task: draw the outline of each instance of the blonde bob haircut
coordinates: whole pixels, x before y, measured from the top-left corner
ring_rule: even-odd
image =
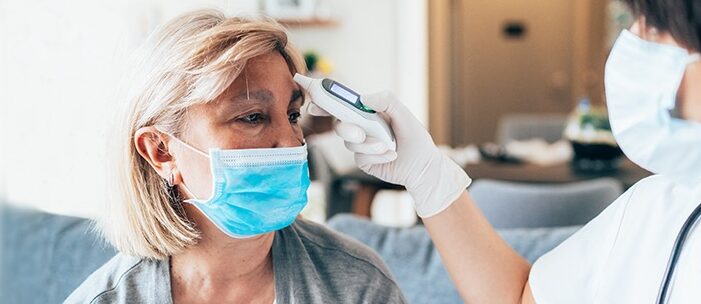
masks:
[[[177,135],[182,133],[186,110],[193,105],[211,102],[223,93],[242,73],[248,61],[258,56],[277,52],[285,59],[291,74],[305,71],[301,55],[288,42],[286,29],[273,20],[240,17],[228,18],[218,11],[206,10],[193,12],[177,17],[157,30],[148,39],[140,51],[126,86],[126,95],[122,101],[126,106],[116,130],[113,169],[110,173],[115,183],[115,196],[108,200],[105,216],[101,219],[98,228],[105,238],[122,253],[145,258],[165,259],[196,243],[200,235],[193,223],[186,218],[176,189],[168,184],[138,153],[134,143],[135,132],[142,127],[157,126],[164,132]]]

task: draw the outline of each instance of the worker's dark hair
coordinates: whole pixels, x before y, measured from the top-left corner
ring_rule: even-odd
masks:
[[[697,51],[701,51],[701,0],[621,0],[629,6],[636,17],[643,16],[646,21],[646,25],[654,27],[660,31],[665,31],[670,33],[672,37],[684,46],[693,49]]]

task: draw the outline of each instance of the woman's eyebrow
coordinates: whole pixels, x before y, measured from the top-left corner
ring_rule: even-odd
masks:
[[[304,99],[301,97],[304,97],[304,94],[302,90],[300,89],[294,89],[292,92],[291,98],[290,99],[290,103],[294,102],[302,98],[302,103],[304,103]]]

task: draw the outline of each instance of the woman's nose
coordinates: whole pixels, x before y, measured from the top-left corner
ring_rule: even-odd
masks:
[[[303,136],[300,129],[293,124],[287,124],[280,127],[273,131],[276,141],[274,147],[278,148],[291,147],[296,147],[300,146],[304,144]]]

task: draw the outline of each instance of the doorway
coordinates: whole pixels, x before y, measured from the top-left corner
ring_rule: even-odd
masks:
[[[438,142],[455,146],[494,141],[499,119],[506,114],[523,113],[569,113],[580,97],[588,97],[596,103],[600,99],[592,83],[604,82],[595,72],[603,65],[603,57],[598,55],[605,52],[599,40],[604,41],[604,26],[599,24],[605,20],[603,14],[606,0],[534,0],[530,1],[508,0],[496,1],[482,0],[429,1],[429,93],[431,102],[429,106],[430,128]]]

